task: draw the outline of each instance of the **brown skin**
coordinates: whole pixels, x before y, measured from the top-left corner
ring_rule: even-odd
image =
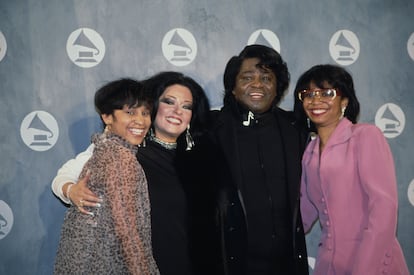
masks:
[[[102,114],[101,116],[110,131],[122,137],[130,143],[137,145],[141,143],[145,136],[151,124],[150,111],[146,106],[132,107],[125,106],[120,110],[116,110],[111,114]],[[86,214],[93,214],[84,209],[84,206],[97,207],[102,200],[93,193],[87,186],[89,175],[87,175],[76,184],[72,185],[68,196],[67,189],[72,183],[65,183],[62,189],[64,195],[71,200],[73,204],[77,206],[80,212]]]
[[[308,99],[303,101],[303,107],[306,113],[310,120],[314,123],[316,127],[321,141],[320,146],[320,152],[322,152],[329,138],[335,129],[340,120],[342,116],[342,108],[346,108],[348,104],[348,98],[337,95],[334,100],[324,100],[319,97],[315,97],[314,99],[310,100]],[[325,82],[323,87],[318,87],[312,82],[309,87],[309,90],[317,90],[323,88],[334,88],[329,83]]]
[[[184,132],[191,119],[192,113],[192,94],[186,87],[179,85],[173,85],[168,87],[161,97],[161,99],[169,98],[167,102],[165,100],[161,102],[156,116],[154,125],[156,138],[157,137],[164,141],[175,142],[177,137]],[[67,187],[71,184],[75,184],[71,187],[70,194],[70,199],[74,205],[76,205],[81,213],[88,214],[92,214],[84,209],[84,206],[97,207],[102,200],[93,193],[87,186],[89,176],[86,176],[78,181],[76,184],[68,182],[62,188],[63,193],[67,198]],[[177,121],[181,121],[181,123],[177,123],[171,122],[172,118]]]
[[[255,114],[260,114],[266,112],[271,109],[272,104],[277,94],[276,87],[277,80],[275,74],[269,69],[256,67],[260,60],[257,58],[249,58],[244,60],[237,76],[233,94],[238,102],[242,104]]]
[[[102,200],[98,197],[91,191],[87,188],[87,183],[89,179],[89,174],[83,178],[79,180],[77,184],[70,182],[64,184],[62,188],[64,195],[71,200],[73,204],[77,207],[81,213],[88,214],[92,214],[83,208],[85,206],[93,207],[97,207]],[[70,197],[67,196],[67,189],[71,184],[73,185],[70,190]]]
[[[251,111],[256,114],[260,114],[269,111],[277,94],[276,87],[277,80],[275,74],[269,69],[256,67],[260,60],[257,58],[249,58],[244,60],[237,76],[233,93],[237,101],[242,104]],[[82,213],[89,214],[82,206],[96,206],[101,200],[88,189],[86,185],[88,178],[84,178],[79,180],[77,184],[71,188],[70,197],[72,203],[76,205]],[[66,196],[66,189],[69,183],[63,186],[63,191]],[[82,203],[79,201],[82,199]]]

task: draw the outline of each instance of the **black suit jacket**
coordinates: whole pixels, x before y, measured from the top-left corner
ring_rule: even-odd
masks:
[[[214,155],[209,161],[215,166],[213,174],[217,177],[212,180],[216,186],[217,208],[216,216],[217,230],[220,246],[220,263],[223,274],[238,275],[245,274],[247,259],[246,255],[247,241],[247,225],[244,206],[243,197],[238,187],[242,182],[242,177],[236,130],[236,123],[242,123],[242,119],[238,119],[228,106],[219,111],[213,111],[213,125],[210,138],[215,147],[208,152]],[[280,130],[283,143],[287,182],[291,214],[292,227],[293,251],[292,259],[296,268],[296,274],[308,274],[308,269],[305,237],[300,212],[300,193],[301,159],[306,144],[306,137],[296,126],[291,113],[275,107],[272,112],[277,120]]]

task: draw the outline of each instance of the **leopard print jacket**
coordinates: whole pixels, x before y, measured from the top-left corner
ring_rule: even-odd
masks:
[[[80,176],[80,179],[90,172],[88,186],[90,190],[104,199],[99,208],[88,208],[95,214],[90,216],[80,213],[75,206],[71,206],[67,212],[62,226],[61,237],[55,264],[55,274],[160,274],[152,254],[151,236],[150,206],[147,182],[143,169],[136,158],[137,146],[133,146],[120,137],[112,134],[94,135],[92,139],[95,144],[95,148],[92,156],[85,165]]]

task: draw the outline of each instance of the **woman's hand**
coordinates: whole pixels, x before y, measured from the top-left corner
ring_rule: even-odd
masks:
[[[86,211],[84,208],[85,206],[90,207],[99,207],[102,200],[98,197],[87,187],[87,183],[89,179],[90,175],[88,173],[84,178],[80,179],[76,184],[70,183],[65,184],[64,189],[65,187],[64,193],[67,198],[71,200],[72,204],[78,207],[79,211],[84,214],[93,215],[93,212]]]

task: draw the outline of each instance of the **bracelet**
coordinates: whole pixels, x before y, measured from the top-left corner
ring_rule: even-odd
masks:
[[[71,199],[70,197],[70,193],[71,187],[75,184],[71,183],[70,184],[67,188],[66,193],[66,197],[69,201],[70,204],[73,204]]]

